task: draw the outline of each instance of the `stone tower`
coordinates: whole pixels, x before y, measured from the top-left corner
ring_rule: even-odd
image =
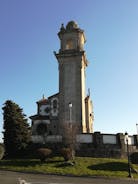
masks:
[[[91,104],[86,102],[90,101],[91,100],[86,100],[85,85],[85,70],[88,64],[83,46],[86,40],[85,38],[84,31],[78,27],[78,26],[74,21],[70,21],[65,28],[63,24],[62,25],[58,34],[60,41],[60,48],[58,53],[54,53],[58,61],[59,67],[59,121],[60,125],[71,123],[75,123],[80,133],[92,132],[92,114]],[[85,113],[90,112],[91,114],[87,114]],[[86,117],[91,116],[90,118]],[[89,123],[88,120],[89,119]]]

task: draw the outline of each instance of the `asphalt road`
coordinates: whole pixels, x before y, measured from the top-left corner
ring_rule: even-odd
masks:
[[[97,178],[79,177],[75,177],[59,176],[53,175],[35,174],[29,174],[16,172],[4,171],[0,171],[0,184],[19,184],[19,177],[20,178],[28,183],[26,184],[116,184],[138,184],[138,180],[132,179],[123,179],[125,180],[119,179],[113,179]],[[20,183],[20,184],[24,184],[25,183]]]

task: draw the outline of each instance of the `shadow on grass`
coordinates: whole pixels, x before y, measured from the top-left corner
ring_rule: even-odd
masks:
[[[88,166],[88,169],[94,170],[98,170],[111,171],[127,171],[128,167],[127,163],[117,162],[110,162],[106,163],[103,163],[90,166]]]
[[[18,166],[23,167],[39,165],[40,163],[38,159],[38,161],[36,160],[1,160],[0,162],[0,166]]]

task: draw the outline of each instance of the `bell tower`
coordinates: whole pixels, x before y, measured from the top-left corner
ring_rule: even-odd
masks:
[[[85,88],[85,70],[88,64],[83,46],[86,40],[85,38],[84,31],[78,27],[77,23],[73,21],[69,21],[65,28],[63,24],[62,23],[60,30],[58,34],[60,41],[60,48],[58,53],[54,53],[58,61],[59,67],[59,121],[60,125],[62,125],[68,123],[75,123],[80,133],[84,133],[87,132],[86,114],[85,97],[86,99]]]

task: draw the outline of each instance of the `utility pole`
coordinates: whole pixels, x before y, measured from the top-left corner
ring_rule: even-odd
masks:
[[[137,134],[138,136],[138,124],[136,122],[136,126]]]

